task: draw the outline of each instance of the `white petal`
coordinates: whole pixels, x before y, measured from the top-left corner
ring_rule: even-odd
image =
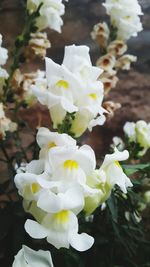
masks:
[[[91,248],[94,242],[94,238],[85,233],[80,234],[74,233],[70,236],[69,240],[72,247],[79,251],[85,251]]]
[[[24,253],[24,257],[29,266],[36,267],[38,266],[43,267],[53,267],[53,265],[51,255],[49,251],[42,251],[44,250],[35,251],[26,246],[23,246]],[[19,266],[21,267],[21,265]]]
[[[45,228],[43,226],[36,222],[32,220],[30,220],[28,219],[25,224],[25,229],[28,234],[33,238],[38,239],[42,239],[46,237],[47,236],[47,232]]]

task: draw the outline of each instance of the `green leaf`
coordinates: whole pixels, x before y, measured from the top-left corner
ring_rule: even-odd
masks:
[[[148,168],[150,168],[150,163],[146,164],[142,164],[132,165],[122,165],[123,168],[126,174],[127,175],[131,175],[137,172],[144,170]]]

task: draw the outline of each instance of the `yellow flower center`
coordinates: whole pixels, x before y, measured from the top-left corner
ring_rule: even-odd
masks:
[[[69,211],[67,210],[63,210],[55,214],[54,215],[54,219],[56,219],[58,223],[67,223],[69,219]]]
[[[97,98],[97,95],[95,93],[91,93],[90,95],[89,93],[89,97],[90,97],[94,100],[98,99]]]
[[[121,165],[120,165],[119,161],[115,161],[115,163],[118,167],[122,169]]]
[[[54,142],[49,142],[48,145],[48,149],[50,149],[57,146],[56,145]]]
[[[64,167],[67,169],[78,169],[78,162],[74,160],[68,160],[64,162]]]
[[[69,83],[67,81],[63,80],[59,80],[56,84],[57,87],[61,88],[61,87],[65,89],[69,89]]]
[[[31,185],[31,189],[33,194],[37,193],[40,189],[40,187],[38,183],[34,183]]]

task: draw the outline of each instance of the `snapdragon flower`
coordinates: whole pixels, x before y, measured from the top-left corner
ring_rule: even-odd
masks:
[[[79,251],[83,251],[89,249],[93,245],[94,239],[90,236],[84,233],[78,235],[78,222],[77,215],[84,209],[85,201],[85,197],[90,196],[99,191],[87,185],[87,176],[94,172],[96,165],[96,161],[94,152],[90,147],[86,145],[78,147],[75,140],[66,134],[51,133],[47,128],[39,128],[37,135],[37,141],[41,148],[38,160],[34,160],[25,166],[24,172],[19,172],[15,177],[15,183],[18,189],[19,194],[23,197],[23,204],[26,211],[32,214],[36,221],[28,220],[25,225],[26,231],[34,238],[43,238],[47,237],[47,241],[57,248],[64,247],[69,248],[70,245]]]
[[[51,257],[51,253],[48,251],[38,250],[40,251],[35,251],[28,247],[24,245],[22,248],[15,257],[12,267],[47,267],[53,267],[52,259]]]
[[[39,12],[40,14],[41,15],[37,18],[37,22],[36,23],[39,30],[42,30],[46,28],[50,28],[58,32],[61,32],[61,26],[63,25],[63,21],[61,17],[65,12],[65,7],[61,0],[27,0],[27,8],[30,14],[31,14],[37,10],[41,3],[42,5]]]
[[[106,0],[104,4],[103,4],[105,7],[108,15],[110,15],[112,25],[117,28],[117,38],[123,40],[127,40],[131,37],[133,36],[137,36],[137,33],[141,31],[143,29],[142,26],[139,15],[143,15],[141,8],[141,6],[139,5],[137,0]]]
[[[50,111],[50,113],[53,123],[54,129],[64,122],[63,121],[68,113],[74,113],[74,119],[72,123],[70,131],[77,137],[81,135],[88,127],[90,131],[95,126],[104,124],[105,120],[105,116],[102,114],[106,111],[102,107],[102,103],[104,94],[103,90],[103,86],[102,82],[98,79],[102,71],[100,68],[94,67],[92,65],[89,54],[89,48],[85,46],[77,46],[73,45],[65,48],[65,52],[64,59],[62,65],[55,64],[51,59],[46,58],[46,76],[48,84],[47,90],[42,91],[38,87],[34,86],[33,88],[33,92],[37,97],[41,104],[46,105]]]
[[[133,142],[134,142],[140,145],[143,150],[139,152],[139,155],[143,156],[150,147],[150,123],[146,123],[145,121],[141,120],[140,120],[135,123],[133,122],[126,122],[123,128],[126,135],[127,136],[130,143]]]
[[[128,187],[132,187],[132,184],[130,180],[125,174],[119,162],[128,159],[129,155],[128,151],[126,150],[120,152],[116,147],[115,150],[113,154],[107,154],[105,157],[104,161],[99,169],[95,170],[92,175],[88,177],[88,181],[87,184],[92,187],[95,188],[99,189],[99,192],[94,195],[90,196],[86,198],[85,209],[86,213],[89,214],[93,212],[98,206],[106,201],[109,197],[111,193],[111,192],[115,185],[118,185],[122,192],[126,194],[127,193],[127,189]]]
[[[61,210],[63,211],[53,214],[48,214],[45,216],[40,224],[36,222],[31,220],[27,220],[25,224],[25,228],[28,233],[29,233],[31,237],[39,239],[46,238],[47,238],[47,241],[53,245],[58,249],[62,247],[70,249],[69,248],[70,245],[74,248],[79,251],[84,251],[90,249],[94,242],[94,238],[85,233],[79,234],[78,233],[78,221],[76,215],[72,212],[68,210]]]

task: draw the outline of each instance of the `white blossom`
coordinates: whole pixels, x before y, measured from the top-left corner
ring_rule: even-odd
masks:
[[[75,113],[75,119],[72,124],[71,130],[76,136],[80,136],[88,127],[90,130],[96,125],[102,125],[105,120],[103,113],[106,111],[101,107],[104,94],[103,90],[103,86],[102,82],[98,80],[99,77],[102,72],[101,68],[93,67],[89,55],[89,48],[85,46],[77,46],[73,45],[65,48],[65,54],[64,59],[62,65],[55,64],[51,59],[46,58],[46,74],[48,85],[48,87],[46,91],[39,90],[39,88],[35,86],[33,88],[33,92],[41,103],[47,106],[50,111],[51,117],[54,124],[54,128],[57,128],[59,124],[61,124],[67,113]]]
[[[117,28],[117,38],[123,40],[127,40],[131,37],[133,36],[137,36],[137,33],[141,31],[143,29],[142,26],[139,15],[143,15],[141,8],[141,6],[139,5],[137,0],[106,0],[104,4],[103,4],[105,7],[108,15],[110,15],[112,25]]]
[[[48,251],[38,250],[40,251],[35,251],[28,247],[24,245],[23,244],[22,248],[15,257],[12,267],[38,267],[53,267],[52,259],[51,257],[51,253]]]
[[[126,122],[123,129],[124,129],[124,131],[129,140],[129,142],[134,142],[139,144],[143,149],[143,150],[139,152],[139,155],[143,156],[150,147],[150,123],[146,123],[145,121],[141,120],[140,120],[135,123],[133,122]]]
[[[92,246],[94,242],[94,238],[85,233],[79,234],[78,233],[78,221],[76,215],[72,212],[68,210],[63,210],[58,213],[52,214],[48,214],[45,216],[40,224],[36,222],[31,220],[27,220],[25,224],[25,228],[28,233],[29,233],[31,237],[39,239],[43,238],[47,238],[47,241],[53,245],[58,249],[62,247],[69,248],[70,245],[74,248],[79,251],[83,251],[88,250]]]
[[[61,17],[65,12],[65,7],[61,0],[27,0],[27,8],[31,14],[37,10],[41,3],[42,5],[39,12],[40,12],[40,16],[37,19],[37,25],[39,30],[42,30],[48,27],[58,32],[61,32],[61,26],[63,25],[63,21]]]

